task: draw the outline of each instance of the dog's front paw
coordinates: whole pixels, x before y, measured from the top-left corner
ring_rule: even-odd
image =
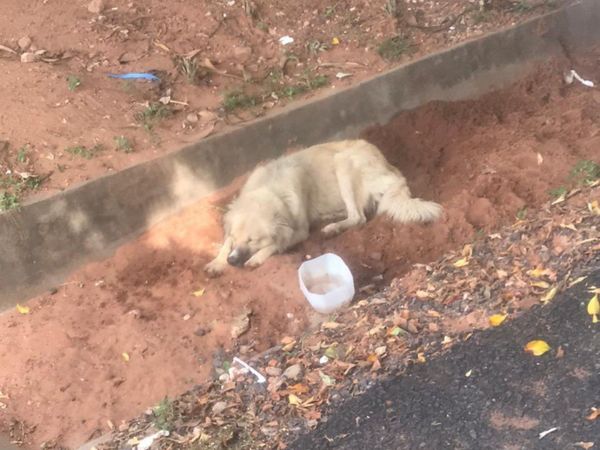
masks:
[[[215,277],[221,275],[223,272],[225,267],[224,266],[220,261],[214,260],[209,263],[205,265],[204,270],[208,275]]]
[[[341,230],[337,223],[332,223],[327,225],[321,229],[322,232],[325,236],[330,237],[339,234]]]
[[[251,257],[244,263],[244,267],[249,268],[256,268],[263,264],[265,259],[260,257],[255,254]]]

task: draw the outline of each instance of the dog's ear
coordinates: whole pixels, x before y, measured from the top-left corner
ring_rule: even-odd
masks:
[[[280,214],[276,214],[274,222],[275,224],[275,234],[274,239],[281,248],[286,247],[288,242],[293,238],[295,231],[294,226],[288,222],[288,218]]]

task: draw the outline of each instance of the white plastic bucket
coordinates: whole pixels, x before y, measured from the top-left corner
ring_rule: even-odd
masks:
[[[328,253],[303,263],[298,270],[300,288],[304,295],[315,310],[323,314],[328,314],[336,310],[349,303],[353,298],[355,293],[353,277],[348,267],[340,257],[332,253]]]

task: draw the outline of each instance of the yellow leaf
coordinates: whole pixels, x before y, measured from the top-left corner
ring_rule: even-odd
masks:
[[[599,319],[598,320],[598,316],[600,313],[600,303],[598,299],[598,294],[595,294],[589,301],[587,306],[587,310],[588,314],[592,316],[592,319],[593,323],[598,323]]]
[[[454,267],[459,268],[466,266],[470,263],[469,262],[467,258],[462,258],[453,263]]]
[[[336,329],[341,326],[341,324],[336,322],[326,322],[321,325],[321,327],[324,329]]]
[[[197,290],[193,292],[193,294],[195,297],[199,297],[203,296],[205,292],[205,288],[203,288],[198,290]]]
[[[568,284],[568,288],[570,288],[583,281],[588,277],[586,276],[582,276],[572,281]]]
[[[554,287],[548,291],[547,292],[540,300],[541,302],[545,304],[551,301],[555,296],[557,292],[557,287]]]
[[[530,270],[526,273],[531,277],[536,278],[540,278],[544,276],[547,276],[551,274],[551,271],[547,269],[539,268],[535,268],[537,269]]]
[[[534,355],[535,356],[540,356],[547,352],[551,348],[545,341],[541,340],[533,340],[528,342],[525,347],[525,351]]]
[[[129,354],[127,352],[123,352],[122,355],[123,358],[125,362],[128,362],[130,359]]]
[[[27,306],[23,306],[19,304],[17,304],[16,307],[17,311],[21,314],[29,314],[30,312],[30,308]]]
[[[332,45],[339,45],[340,43],[340,42],[339,38],[335,37],[333,37],[332,41]]]
[[[508,315],[504,314],[497,314],[490,316],[489,319],[488,318],[490,325],[496,327],[500,325],[504,322]]]
[[[587,205],[590,212],[596,215],[600,215],[600,208],[597,200],[595,200],[593,201],[588,203]]]
[[[426,362],[426,358],[424,354],[425,353],[418,353],[417,356],[417,361],[421,363],[425,363]]]
[[[288,401],[290,405],[299,406],[300,406],[302,402],[301,401],[297,396],[293,394],[289,394],[288,397]]]
[[[537,281],[531,283],[531,286],[540,288],[544,289],[548,289],[550,287],[549,283],[548,283],[544,281]]]
[[[577,231],[577,228],[572,224],[567,224],[561,223],[560,226],[562,228],[569,229],[573,231]]]

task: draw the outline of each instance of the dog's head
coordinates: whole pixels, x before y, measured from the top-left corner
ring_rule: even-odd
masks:
[[[276,246],[278,252],[285,249],[285,244],[291,238],[293,231],[285,214],[286,210],[280,201],[276,201],[272,198],[264,197],[255,198],[247,195],[238,198],[230,206],[224,217],[224,227],[225,235],[232,240],[232,250],[228,256],[227,260],[230,265],[241,266],[253,255],[262,249],[271,246]]]

